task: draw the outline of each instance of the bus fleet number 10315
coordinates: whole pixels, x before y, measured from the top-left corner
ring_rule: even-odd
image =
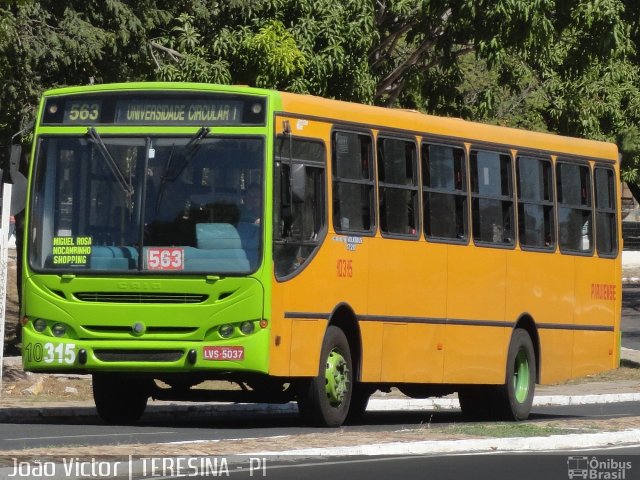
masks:
[[[76,345],[73,343],[56,343],[48,342],[46,343],[34,343],[26,345],[23,354],[26,357],[27,361],[43,362],[47,364],[57,363],[70,365],[74,364],[76,357]]]

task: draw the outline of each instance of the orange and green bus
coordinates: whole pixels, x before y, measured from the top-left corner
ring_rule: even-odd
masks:
[[[91,374],[96,408],[106,423],[136,422],[150,398],[244,402],[296,402],[304,418],[318,426],[337,426],[362,415],[373,392],[395,388],[414,399],[458,393],[463,412],[477,417],[527,419],[536,386],[614,368],[618,366],[621,298],[619,161],[616,145],[478,123],[248,87],[181,83],[126,83],[55,89],[44,93],[37,118],[30,174],[23,262],[23,363],[32,372],[74,372]]]

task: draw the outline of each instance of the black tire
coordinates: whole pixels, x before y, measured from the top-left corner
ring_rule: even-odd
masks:
[[[519,328],[514,330],[511,339],[508,352],[506,369],[505,384],[498,387],[496,395],[496,404],[498,416],[503,419],[520,421],[528,418],[531,410],[534,396],[537,373],[535,351],[531,338],[526,330]]]
[[[333,326],[329,326],[325,334],[321,350],[318,376],[298,382],[297,398],[299,410],[306,422],[314,426],[325,427],[337,427],[343,424],[348,414],[353,392],[353,367],[349,344],[344,332],[340,328]],[[328,378],[332,372],[340,377],[338,389],[332,387],[336,382]]]
[[[458,395],[460,406],[465,417],[469,420],[486,420],[494,418],[496,414],[495,410],[496,386],[488,385],[469,385],[459,390]]]
[[[368,386],[357,382],[356,381],[352,394],[349,410],[344,423],[351,424],[357,424],[361,422],[367,408],[369,400],[375,390]]]
[[[92,376],[93,393],[95,405],[99,415],[107,424],[116,425],[130,425],[136,423],[145,411],[151,388],[152,381],[128,378],[124,378],[116,374],[96,373]]]

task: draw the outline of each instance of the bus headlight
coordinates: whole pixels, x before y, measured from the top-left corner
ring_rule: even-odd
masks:
[[[66,326],[60,323],[56,323],[52,328],[52,332],[54,336],[59,337],[63,337],[66,333]]]
[[[233,335],[234,331],[234,326],[229,324],[225,324],[219,327],[219,333],[221,337],[225,338],[229,338]]]
[[[34,329],[38,332],[42,332],[46,329],[47,325],[46,321],[42,319],[36,319],[33,323]]]
[[[252,334],[254,332],[255,328],[254,322],[250,321],[246,321],[241,324],[240,329],[243,334],[248,335]]]

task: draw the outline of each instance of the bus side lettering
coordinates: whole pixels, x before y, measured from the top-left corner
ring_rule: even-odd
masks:
[[[591,284],[591,298],[597,300],[601,300],[616,301],[616,286],[613,284]]]
[[[352,260],[338,259],[337,262],[337,277],[343,277],[352,278],[353,274]]]

